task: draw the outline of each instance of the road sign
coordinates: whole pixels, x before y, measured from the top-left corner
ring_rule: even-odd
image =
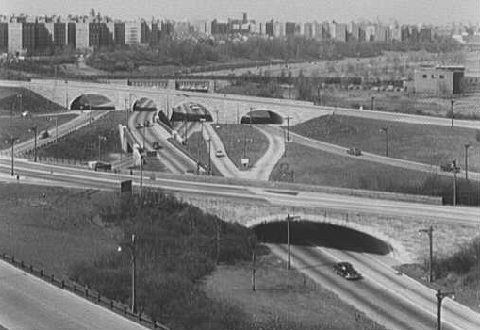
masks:
[[[249,162],[249,158],[242,158],[241,161],[242,166],[246,168],[247,166],[248,168]]]

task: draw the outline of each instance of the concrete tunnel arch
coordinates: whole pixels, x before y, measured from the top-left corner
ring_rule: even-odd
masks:
[[[191,121],[195,122],[199,121],[203,118],[208,122],[212,122],[213,118],[207,107],[203,104],[198,102],[184,101],[173,107],[170,119],[172,122],[179,121]]]
[[[100,94],[96,94],[90,93],[92,94],[82,94],[73,99],[69,107],[70,110],[115,110],[115,106],[113,102],[107,96]]]
[[[241,118],[240,124],[274,124],[279,125],[283,124],[283,117],[277,113],[271,110],[258,109],[256,110],[249,111],[245,114]]]

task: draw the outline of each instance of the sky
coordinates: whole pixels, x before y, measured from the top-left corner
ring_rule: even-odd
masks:
[[[296,22],[334,20],[341,22],[362,19],[388,21],[396,18],[400,23],[415,24],[419,23],[434,24],[441,24],[453,22],[472,23],[480,23],[480,0],[304,0],[164,0],[133,0],[129,1],[121,0],[0,0],[0,14],[6,15],[23,13],[28,15],[77,14],[88,14],[91,8],[103,15],[107,15],[113,18],[126,19],[144,18],[148,20],[153,16],[178,20],[191,19],[221,19],[240,17],[242,12],[247,12],[250,18],[263,21],[273,18],[282,21],[290,20]]]

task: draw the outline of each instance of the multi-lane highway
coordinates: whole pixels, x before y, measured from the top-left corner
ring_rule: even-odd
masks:
[[[292,265],[325,287],[330,288],[338,294],[340,298],[352,304],[372,319],[392,330],[426,330],[435,329],[436,323],[437,302],[434,290],[428,289],[412,279],[395,271],[390,267],[388,257],[382,257],[366,253],[350,252],[315,246],[304,246],[296,245],[291,247],[292,259]],[[454,302],[449,298],[445,298],[442,304],[442,329],[449,330],[471,330],[480,328],[480,315],[466,307]],[[349,261],[365,277],[361,280],[355,281],[349,281],[334,272],[332,266],[338,261]],[[286,260],[288,251],[286,245],[277,245],[269,244],[274,253]]]
[[[3,261],[0,261],[0,324],[10,330],[24,330],[28,329],[43,330],[140,330],[147,329],[123,317],[93,303],[81,298],[70,292],[54,286],[20,270]]]

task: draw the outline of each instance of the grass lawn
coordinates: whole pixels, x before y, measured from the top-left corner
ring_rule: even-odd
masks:
[[[101,193],[90,191],[67,189],[55,187],[0,183],[0,241],[0,253],[6,253],[55,275],[65,275],[71,265],[79,261],[94,260],[106,252],[114,250],[116,246],[115,230],[105,228],[97,221],[93,208]]]
[[[348,147],[357,147],[362,150],[381,155],[385,155],[386,149],[386,133],[380,129],[388,126],[389,140],[389,156],[395,158],[406,159],[429,164],[439,165],[456,159],[462,168],[464,167],[464,144],[470,143],[474,146],[469,153],[469,168],[475,171],[480,171],[480,156],[478,139],[480,139],[480,131],[465,128],[424,125],[418,125],[337,115],[329,115],[316,118],[292,127],[292,131],[307,137]]]
[[[0,115],[10,115],[11,113],[18,114],[26,110],[32,113],[47,113],[65,110],[64,107],[47,99],[42,96],[22,87],[8,87],[0,86]],[[21,102],[19,98],[17,98],[17,94],[22,95]]]
[[[124,112],[118,111],[112,111],[94,122],[90,125],[85,126],[70,135],[62,137],[57,143],[53,143],[38,150],[38,157],[49,157],[61,159],[74,159],[83,161],[98,160],[99,156],[99,136],[104,137],[101,143],[101,147],[100,151],[102,160],[108,160],[117,159],[116,155],[122,152],[120,142],[120,137],[118,125],[125,123],[125,116]]]
[[[1,141],[5,141],[11,136],[18,137],[20,141],[25,141],[30,139],[34,137],[33,133],[28,132],[29,127],[38,126],[37,131],[39,135],[43,130],[51,128],[56,126],[56,122],[55,119],[50,119],[54,117],[29,117],[25,118],[16,116],[11,118],[8,116],[0,119],[0,120],[0,143],[4,144]],[[77,116],[73,114],[68,114],[66,115],[58,115],[58,125],[61,125],[71,120]],[[8,145],[3,145],[0,149],[4,149],[8,147]]]
[[[256,292],[251,291],[251,264],[247,262],[231,266],[222,265],[211,275],[206,278],[206,291],[211,297],[223,299],[242,308],[258,324],[276,322],[279,329],[327,329],[331,330],[362,329],[385,329],[381,326],[362,316],[359,321],[355,321],[356,310],[351,306],[344,303],[333,293],[324,289],[310,279],[294,270],[287,271],[284,262],[272,254],[260,256],[257,260],[256,285]]]
[[[241,159],[245,156],[250,159],[250,165],[254,165],[257,161],[257,160],[263,156],[268,148],[268,141],[265,135],[250,125],[241,125],[229,124],[227,125],[211,125],[215,130],[222,141],[224,145],[226,154],[240,170],[244,170],[244,168],[241,164]]]
[[[203,138],[201,132],[196,132],[192,133],[188,139],[188,143],[185,147],[192,157],[200,161],[201,165],[207,170],[209,162],[208,155],[208,145]],[[213,175],[222,175],[217,169],[213,163],[214,162],[210,162],[210,166],[212,167],[212,171]]]

